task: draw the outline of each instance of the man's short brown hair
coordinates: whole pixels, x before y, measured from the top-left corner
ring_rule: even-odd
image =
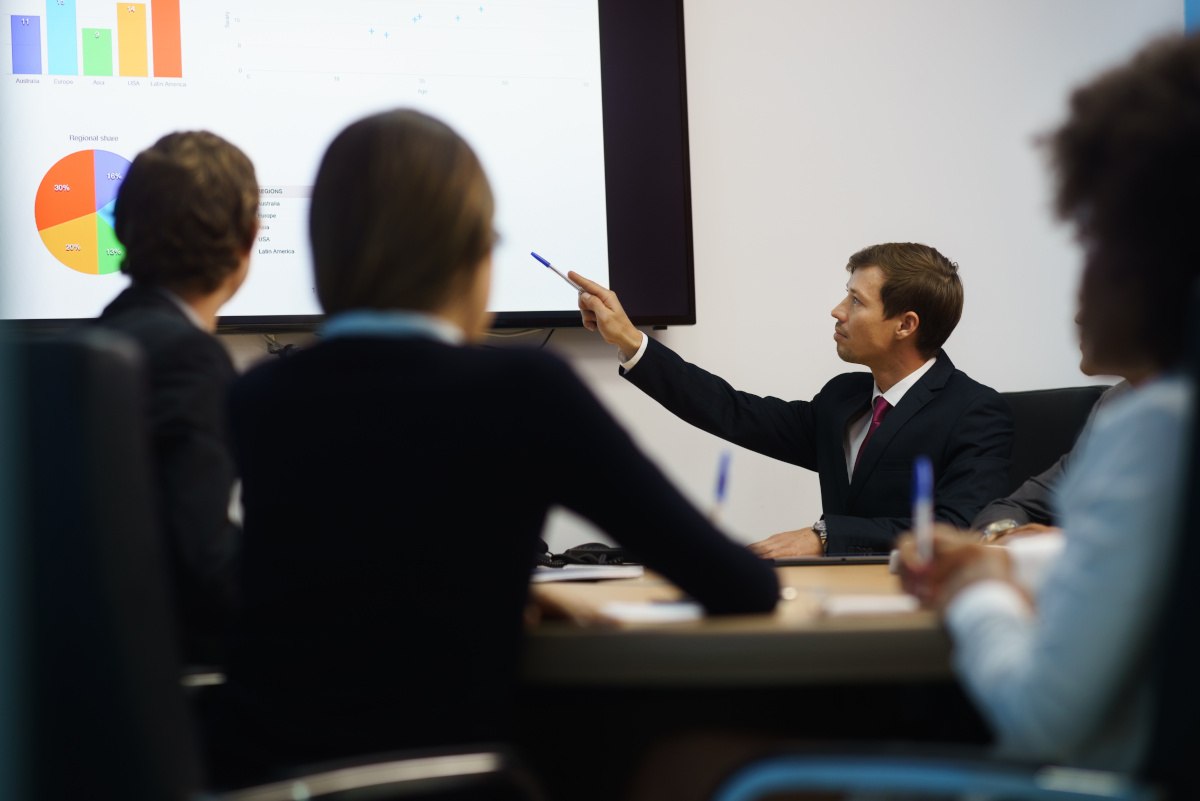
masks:
[[[446,301],[458,281],[470,275],[493,249],[493,194],[478,158],[462,138],[442,122],[410,109],[378,114],[356,122],[338,135],[325,154],[314,186],[310,218],[310,231],[318,296],[327,314],[355,308],[433,310]]]
[[[136,283],[179,291],[212,293],[229,274],[237,270],[257,231],[258,189],[254,168],[248,157],[235,146],[213,133],[201,131],[169,134],[138,155],[127,172],[118,193],[115,214],[115,231],[126,252],[120,269]]]
[[[891,319],[910,311],[916,313],[919,319],[916,342],[919,353],[927,359],[936,355],[960,320],[964,296],[957,265],[932,247],[916,243],[884,243],[864,248],[851,256],[846,268],[851,273],[860,268],[871,266],[879,267],[884,276],[881,298],[884,318]]]

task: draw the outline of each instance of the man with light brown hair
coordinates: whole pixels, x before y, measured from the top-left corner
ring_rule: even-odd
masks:
[[[579,298],[585,326],[618,347],[621,374],[683,420],[735,444],[819,473],[824,512],[814,525],[780,533],[749,547],[764,558],[887,553],[897,535],[910,527],[912,461],[918,454],[930,457],[935,475],[935,518],[964,527],[987,502],[1006,493],[1014,427],[1008,406],[998,393],[956,369],[942,347],[962,316],[963,292],[956,265],[930,246],[910,243],[886,243],[866,248],[849,257],[845,298],[832,310],[837,354],[845,361],[866,366],[870,371],[835,376],[812,401],[786,401],[739,392],[723,380],[687,362],[634,327],[612,291],[573,273],[571,277],[586,290]]]

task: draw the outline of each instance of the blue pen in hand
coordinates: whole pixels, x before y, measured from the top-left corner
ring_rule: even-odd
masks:
[[[558,270],[547,260],[539,255],[535,252],[531,252],[531,256],[541,263],[560,277],[575,289],[577,292],[582,293],[585,291],[581,286],[572,281],[564,274]]]
[[[922,564],[927,564],[933,559],[933,492],[934,486],[933,471],[930,459],[922,455],[914,459],[913,476],[913,493],[912,522],[918,557]]]

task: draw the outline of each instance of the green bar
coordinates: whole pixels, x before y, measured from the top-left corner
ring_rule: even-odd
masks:
[[[113,76],[112,39],[111,29],[82,28],[82,43],[84,75],[89,76]]]

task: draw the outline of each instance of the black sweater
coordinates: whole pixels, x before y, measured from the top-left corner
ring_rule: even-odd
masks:
[[[716,614],[771,611],[777,599],[777,581],[770,567],[721,535],[678,493],[564,363],[543,352],[479,350],[419,339],[346,338],[253,370],[236,383],[230,403],[235,452],[244,484],[245,527],[242,617],[218,726],[218,760],[261,765],[294,763],[396,748],[505,738],[516,678],[532,554],[549,507],[560,503],[594,522]]]

